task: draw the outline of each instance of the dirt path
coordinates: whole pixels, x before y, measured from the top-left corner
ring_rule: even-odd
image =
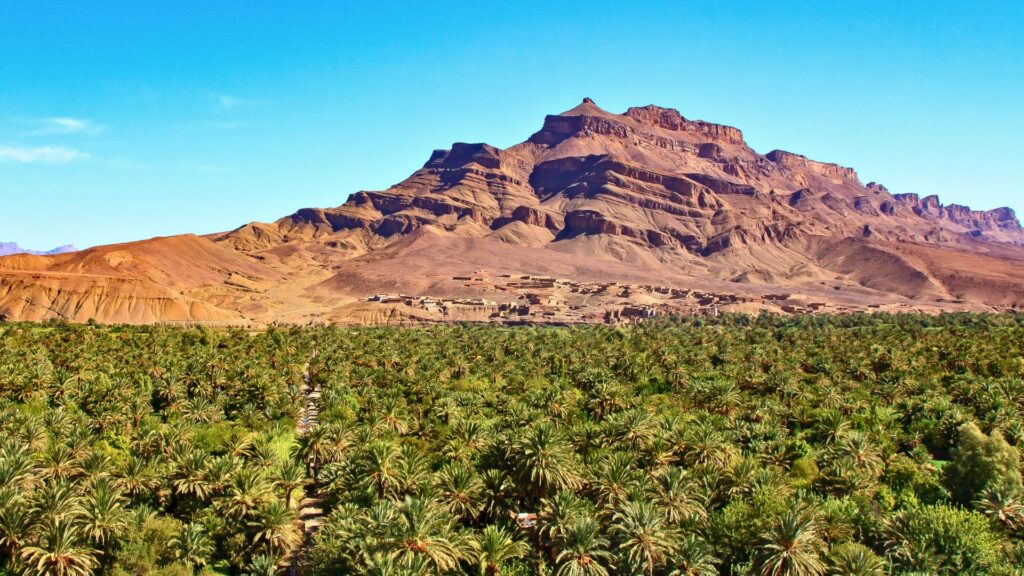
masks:
[[[317,484],[315,482],[305,486],[302,500],[300,501],[298,517],[302,528],[304,539],[303,545],[294,552],[290,560],[289,573],[293,576],[298,573],[298,566],[303,556],[311,544],[313,537],[324,521],[324,514]],[[314,347],[310,361],[307,365],[303,377],[302,392],[306,401],[296,425],[296,433],[299,437],[319,424],[319,402],[321,395],[321,390],[319,384],[313,384],[310,369],[312,360],[316,358],[317,352]]]

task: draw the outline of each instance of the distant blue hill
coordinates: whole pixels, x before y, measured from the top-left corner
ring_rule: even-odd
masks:
[[[38,255],[51,255],[77,251],[73,245],[66,245],[55,248],[51,250],[43,251],[33,250],[22,248],[16,243],[8,242],[0,242],[0,256],[23,253]]]

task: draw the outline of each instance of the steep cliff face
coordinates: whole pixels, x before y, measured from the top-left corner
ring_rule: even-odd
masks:
[[[775,163],[784,174],[796,177],[805,172],[812,172],[828,179],[835,184],[840,184],[848,182],[859,186],[859,180],[855,171],[851,168],[840,166],[836,164],[813,161],[801,155],[774,149],[765,156],[769,160]]]
[[[0,311],[11,317],[46,317],[25,312],[26,293],[36,310],[56,309],[77,319],[88,313],[125,321],[306,319],[327,313],[343,299],[389,290],[427,289],[456,272],[483,269],[613,280],[641,278],[681,286],[696,282],[718,282],[742,292],[752,284],[791,293],[827,287],[838,295],[868,294],[926,302],[962,301],[984,307],[1024,305],[1024,231],[1010,208],[979,211],[955,204],[943,205],[937,197],[893,193],[878,183],[862,184],[854,169],[779,150],[761,154],[750,148],[737,128],[687,118],[671,108],[644,105],[614,115],[587,99],[573,109],[545,118],[540,129],[522,143],[503,150],[486,144],[461,143],[433,152],[422,167],[405,180],[385,190],[356,192],[340,207],[303,209],[274,223],[253,223],[172,249],[138,243],[133,249],[90,249],[71,259],[59,257],[32,263],[0,260]],[[75,274],[117,279],[116,287],[98,297],[98,284],[26,277],[26,269],[37,274]],[[134,289],[143,305],[82,304],[117,294],[129,301]],[[56,295],[44,288],[63,284],[76,288]],[[182,260],[173,251],[193,251],[200,256]]]
[[[700,121],[686,120],[677,110],[648,105],[649,106],[629,108],[623,115],[640,123],[674,132],[682,132],[696,135],[699,139],[714,143],[721,143],[737,145],[745,145],[741,131],[732,127]]]

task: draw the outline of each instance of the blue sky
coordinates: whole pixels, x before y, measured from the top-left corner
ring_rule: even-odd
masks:
[[[306,206],[339,206],[354,190],[387,188],[421,166],[432,150],[458,141],[487,142],[503,147],[522,141],[540,126],[544,115],[570,109],[586,95],[611,112],[649,103],[678,108],[685,116],[738,126],[758,152],[780,148],[855,167],[864,181],[878,180],[895,192],[938,193],[943,200],[987,209],[1005,204],[1024,212],[1024,187],[1020,175],[1024,145],[1024,2],[713,2],[543,2],[351,1],[343,2],[2,0],[0,8],[0,239],[39,249],[72,242],[80,247],[177,233],[227,230],[252,220],[270,221]]]

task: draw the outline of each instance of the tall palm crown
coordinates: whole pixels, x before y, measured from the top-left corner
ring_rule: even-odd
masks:
[[[557,567],[556,576],[607,576],[613,556],[609,550],[610,541],[602,535],[597,521],[592,518],[579,518],[566,528],[564,535],[560,540],[558,545],[559,551],[556,558]]]
[[[625,559],[632,572],[652,576],[658,568],[665,566],[678,549],[681,538],[681,532],[666,522],[664,513],[653,504],[643,501],[623,503],[613,516],[610,531],[615,538],[620,553],[624,553]]]
[[[755,557],[754,566],[760,576],[818,576],[824,572],[825,567],[820,557],[825,548],[816,519],[806,512],[799,510],[786,510],[761,537],[760,550]]]
[[[520,437],[514,440],[508,451],[508,459],[514,463],[515,470],[522,481],[530,490],[531,494],[538,499],[563,488],[574,489],[579,488],[582,483],[578,473],[579,465],[571,446],[560,430],[552,422],[541,422],[526,429]]]
[[[423,561],[441,573],[455,569],[459,561],[469,556],[469,545],[465,537],[456,530],[454,519],[435,501],[419,498],[407,497],[399,507],[397,515],[386,534],[384,542],[390,556],[403,562]]]
[[[41,576],[89,576],[97,565],[95,551],[83,543],[75,526],[68,521],[59,520],[43,526],[37,544],[25,546],[21,553],[22,559],[32,568],[32,572]]]
[[[503,565],[511,560],[524,557],[530,552],[530,547],[524,542],[515,540],[512,534],[502,528],[492,525],[484,527],[479,537],[472,541],[476,560],[482,568],[482,572],[487,576],[498,576]]]
[[[273,501],[258,508],[253,515],[253,519],[249,521],[248,525],[253,532],[253,542],[257,544],[265,544],[267,548],[267,554],[271,556],[287,555],[302,543],[303,535],[297,525],[297,517],[282,501]]]

